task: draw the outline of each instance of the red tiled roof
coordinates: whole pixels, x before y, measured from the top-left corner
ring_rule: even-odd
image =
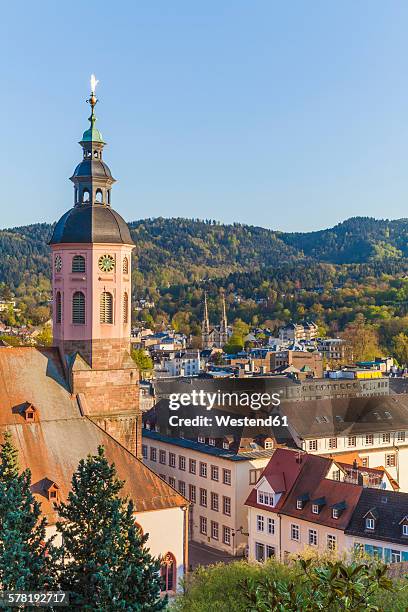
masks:
[[[297,478],[301,470],[303,463],[308,456],[306,454],[282,448],[277,448],[263,472],[261,478],[264,476],[274,491],[282,493],[282,495],[274,509],[278,510],[282,505],[286,497]],[[257,504],[257,492],[254,486],[245,503],[245,504],[251,506],[265,509],[265,506]]]
[[[290,493],[285,500],[280,512],[285,515],[338,529],[346,529],[362,492],[362,486],[325,478],[330,466],[331,460],[323,457],[308,455],[308,460],[304,462],[303,468]],[[321,509],[319,514],[312,514],[312,500],[325,498],[325,504]],[[345,501],[346,507],[337,519],[332,518],[332,506]],[[308,494],[309,500],[300,511],[296,506],[297,499]]]

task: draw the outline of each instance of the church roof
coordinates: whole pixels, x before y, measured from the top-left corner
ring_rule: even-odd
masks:
[[[60,490],[61,499],[65,499],[69,491],[72,475],[81,459],[96,452],[99,445],[104,446],[108,460],[114,462],[120,479],[125,480],[124,495],[130,495],[138,512],[185,506],[186,500],[131,453],[88,418],[82,417],[76,397],[72,395],[65,379],[58,349],[39,349],[32,347],[0,347],[0,434],[10,430],[19,453],[20,468],[29,467],[32,473],[33,491],[37,496],[51,524],[56,517],[52,503],[45,494],[43,484],[46,479],[56,483]],[[25,421],[24,407],[31,403],[36,409],[36,422]]]
[[[123,218],[109,206],[105,206],[100,204],[76,205],[65,213],[55,225],[50,244],[71,243],[89,243],[134,244],[130,234],[129,228]]]

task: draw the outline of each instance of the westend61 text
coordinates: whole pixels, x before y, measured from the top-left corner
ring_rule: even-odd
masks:
[[[223,427],[252,427],[263,426],[267,427],[276,426],[274,427],[281,426],[287,427],[288,425],[287,417],[278,415],[258,418],[248,417],[237,418],[229,415],[215,415],[215,417],[202,416],[198,416],[191,418],[178,417],[177,415],[174,415],[169,418],[169,426],[174,427],[182,426],[189,427],[211,427],[215,425]]]
[[[212,410],[215,406],[219,407],[223,407],[227,406],[232,407],[248,407],[254,410],[258,410],[263,407],[275,407],[280,405],[280,397],[279,393],[273,393],[231,392],[217,391],[213,393],[202,390],[193,390],[188,393],[173,393],[169,395],[169,408],[172,410],[177,410],[182,406],[197,406]]]

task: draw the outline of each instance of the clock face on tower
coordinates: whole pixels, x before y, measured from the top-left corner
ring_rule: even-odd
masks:
[[[103,272],[111,272],[114,270],[115,266],[115,260],[113,256],[109,254],[105,254],[100,257],[99,258],[98,263],[99,269]]]
[[[60,255],[56,255],[54,264],[55,266],[55,270],[56,272],[60,272],[62,268],[62,259]]]

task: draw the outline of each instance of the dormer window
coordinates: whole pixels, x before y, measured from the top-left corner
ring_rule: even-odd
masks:
[[[332,518],[334,519],[338,519],[341,515],[343,511],[344,511],[346,507],[346,504],[343,500],[342,502],[336,503],[336,504],[332,506]]]
[[[45,492],[47,497],[50,501],[54,503],[58,503],[60,500],[60,494],[59,486],[54,482],[47,479],[46,478],[45,485]]]
[[[296,505],[296,506],[298,510],[302,510],[303,508],[303,502],[299,499],[298,498]]]
[[[337,519],[339,518],[339,510],[337,508],[333,508],[332,511],[332,518]]]
[[[26,421],[29,422],[34,422],[36,419],[37,409],[30,403],[28,403],[23,409],[23,415]]]
[[[317,499],[312,502],[312,513],[315,514],[319,514],[321,510],[326,503],[326,501],[324,497],[322,497]]]
[[[403,537],[408,537],[408,515],[405,515],[399,523],[401,526],[401,533]]]
[[[368,517],[365,520],[365,526],[367,530],[374,530],[375,528],[375,522],[374,518]]]
[[[274,507],[278,501],[280,497],[280,494],[276,494],[260,490],[258,490],[257,493],[257,500],[259,504],[265,505],[267,506]]]
[[[309,501],[309,494],[306,493],[306,494],[299,496],[296,501],[296,508],[299,510],[303,510],[303,509],[308,501]]]

